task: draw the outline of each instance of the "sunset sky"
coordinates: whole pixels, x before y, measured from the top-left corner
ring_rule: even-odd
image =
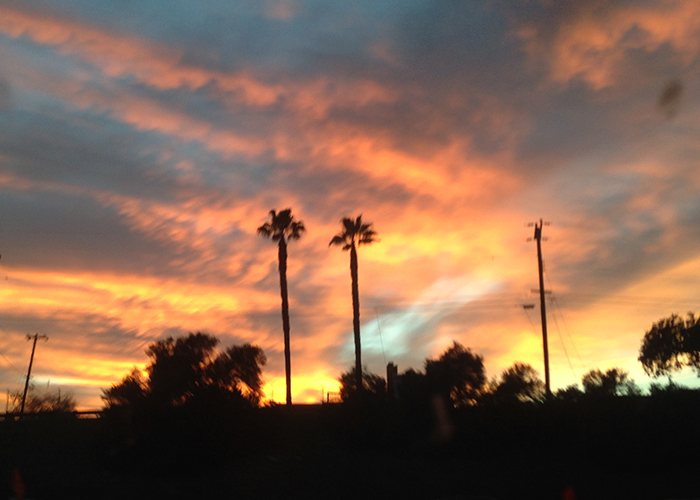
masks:
[[[2,390],[21,390],[32,347],[25,334],[44,333],[50,340],[38,343],[33,372],[35,385],[73,392],[81,407],[100,407],[100,391],[148,361],[143,349],[157,339],[203,330],[219,337],[223,347],[249,341],[265,349],[266,397],[284,401],[284,362],[276,245],[255,234],[272,209],[291,208],[308,233],[289,247],[293,401],[320,401],[323,391],[337,391],[339,374],[354,363],[349,254],[329,245],[342,217],[359,215],[373,223],[380,241],[359,251],[363,359],[370,370],[384,375],[386,361],[417,369],[456,340],[483,355],[490,378],[517,361],[530,363],[543,375],[536,253],[529,221],[546,220],[544,252],[553,389],[576,383],[591,368],[623,367],[644,388],[649,382],[636,358],[642,338],[653,322],[672,313],[700,312],[700,6],[699,0],[459,1],[343,2],[288,0],[248,1],[0,0],[0,379]],[[698,385],[696,374],[687,370],[675,380]],[[664,105],[659,98],[669,86],[677,91]]]

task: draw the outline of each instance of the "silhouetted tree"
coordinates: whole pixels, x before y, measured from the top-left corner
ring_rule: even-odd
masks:
[[[650,385],[649,390],[651,396],[667,395],[684,391],[686,391],[689,389],[679,385],[672,381],[671,377],[669,377],[666,386],[656,382],[652,382]]]
[[[208,382],[205,376],[207,368],[214,356],[218,339],[208,334],[197,332],[175,340],[171,337],[164,340],[159,340],[149,346],[146,351],[147,355],[151,358],[151,362],[146,369],[149,375],[150,396],[152,400],[163,403],[177,405],[182,403],[197,393]]]
[[[689,312],[686,319],[674,314],[653,324],[651,329],[645,333],[640,350],[639,359],[646,373],[655,377],[669,374],[686,366],[694,367],[700,376],[700,318],[696,318],[693,313]]]
[[[348,218],[341,219],[342,231],[331,239],[329,246],[336,245],[342,246],[343,251],[350,250],[350,265],[352,288],[353,320],[353,325],[355,349],[355,375],[356,379],[355,386],[363,389],[362,374],[360,328],[360,313],[359,296],[358,269],[357,246],[370,244],[376,241],[376,233],[372,228],[372,223],[363,223],[361,215],[354,219]]]
[[[102,398],[107,408],[137,404],[144,400],[147,394],[148,386],[142,375],[141,371],[137,368],[133,368],[132,372],[128,375],[119,383],[112,386],[108,390],[103,390]]]
[[[219,340],[208,334],[197,332],[175,340],[171,337],[157,341],[148,346],[146,352],[151,360],[146,369],[149,378],[144,379],[139,370],[135,369],[120,382],[103,391],[102,397],[107,407],[137,405],[144,401],[157,406],[179,406],[191,400],[205,395],[209,397],[216,393],[220,399],[229,396],[241,396],[254,405],[260,403],[262,384],[261,372],[266,360],[263,351],[258,347],[247,344],[229,347],[225,352],[217,354],[216,349]]]
[[[278,212],[271,210],[269,214],[271,219],[257,229],[257,233],[278,243],[278,265],[280,281],[285,356],[286,402],[287,406],[292,404],[291,389],[291,362],[290,329],[287,283],[287,241],[299,239],[306,230],[302,221],[295,221],[290,208]]]
[[[451,400],[455,406],[475,405],[486,384],[486,377],[483,362],[483,357],[475,354],[468,348],[455,341],[437,360],[426,360],[425,368],[428,385],[435,392],[441,395],[447,400]]]
[[[136,368],[120,382],[103,391],[104,404],[102,448],[108,451],[109,461],[118,466],[156,473],[178,474],[205,469],[229,457],[243,453],[258,436],[252,424],[254,415],[249,410],[259,405],[262,386],[261,372],[266,360],[261,348],[247,344],[230,347],[222,352],[217,349],[218,339],[206,333],[192,333],[176,339],[170,338],[154,342],[146,349],[149,359],[145,377]]]
[[[534,368],[528,364],[517,362],[513,366],[504,370],[495,388],[493,395],[498,402],[532,402],[541,401],[545,395],[545,385]]]
[[[363,385],[363,390],[362,397],[377,401],[385,401],[387,397],[387,391],[386,380],[382,377],[369,371],[364,366],[362,379]],[[357,395],[355,370],[354,367],[349,370],[341,374],[338,380],[341,384],[340,391],[340,397],[343,402],[350,400]]]
[[[262,389],[262,368],[266,363],[266,358],[261,348],[247,344],[240,346],[232,346],[219,356],[208,366],[207,373],[210,384],[229,392],[238,391],[257,406],[263,396]]]
[[[70,392],[53,391],[42,393],[37,392],[33,386],[28,391],[25,407],[25,413],[69,413],[75,411],[76,407],[76,400]],[[17,391],[9,394],[9,405],[8,409],[9,413],[20,413],[21,405],[23,395],[23,391]]]
[[[563,388],[557,390],[554,395],[555,399],[566,402],[574,403],[580,400],[583,393],[579,388],[577,384],[573,384]]]
[[[582,379],[582,384],[586,395],[608,396],[625,395],[634,395],[640,392],[633,380],[629,378],[629,373],[619,368],[612,368],[604,372],[598,369],[594,369],[585,374]]]

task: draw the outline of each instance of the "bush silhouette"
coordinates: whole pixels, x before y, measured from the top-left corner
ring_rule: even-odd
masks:
[[[120,382],[103,391],[102,397],[105,403],[105,429],[104,444],[110,457],[115,460],[115,465],[169,473],[196,470],[223,457],[242,452],[252,437],[249,411],[258,406],[262,395],[262,383],[261,370],[266,361],[263,351],[258,347],[248,344],[230,347],[222,352],[217,352],[218,339],[205,333],[191,333],[184,338],[159,340],[150,345],[146,351],[150,359],[145,377],[136,368]]]

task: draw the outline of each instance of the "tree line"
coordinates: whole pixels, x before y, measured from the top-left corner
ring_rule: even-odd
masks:
[[[119,407],[139,407],[162,408],[184,406],[205,398],[215,401],[225,401],[238,407],[258,407],[262,400],[262,370],[267,360],[261,348],[248,344],[233,346],[220,353],[216,350],[220,340],[208,334],[199,332],[176,339],[169,337],[151,344],[146,350],[149,361],[145,376],[136,367],[118,383],[103,391],[102,398],[107,409]],[[529,364],[517,362],[492,379],[487,380],[483,357],[456,341],[436,359],[425,359],[423,372],[410,368],[398,376],[397,383],[389,385],[384,377],[368,371],[365,366],[362,372],[362,386],[366,397],[375,401],[385,401],[394,397],[409,401],[429,394],[438,395],[454,407],[501,403],[541,403],[545,397],[544,384],[536,370]],[[686,367],[694,368],[700,373],[700,318],[689,312],[685,319],[675,314],[655,322],[644,335],[638,358],[647,374],[653,377],[667,376]],[[605,370],[593,369],[582,376],[580,389],[577,383],[554,392],[554,399],[576,401],[585,395],[639,395],[641,391],[626,371],[619,368]],[[68,413],[76,410],[76,400],[72,394],[58,391],[38,391],[31,385],[26,404],[27,413]],[[354,367],[339,376],[341,401],[351,401],[358,397],[356,371]],[[7,413],[18,413],[22,398],[22,391],[7,392]],[[661,385],[652,383],[651,393],[661,391]]]
[[[258,450],[276,446],[269,426],[294,426],[295,412],[271,413],[261,412],[260,406],[276,406],[274,402],[262,403],[263,369],[267,360],[262,348],[251,344],[235,345],[219,350],[219,340],[210,334],[199,332],[182,337],[158,340],[147,347],[148,363],[144,374],[137,368],[102,393],[104,403],[102,455],[116,467],[128,466],[146,470],[175,471],[182,465],[194,466],[189,457],[197,457],[197,467],[204,467],[222,458],[241,457]],[[368,443],[381,439],[390,428],[406,437],[442,428],[435,421],[454,412],[482,410],[501,419],[508,415],[521,415],[526,409],[548,408],[544,384],[533,366],[517,362],[492,379],[487,378],[483,357],[456,341],[439,356],[426,359],[421,370],[408,369],[390,381],[365,369],[362,378],[363,390],[358,391],[354,366],[340,375],[342,405],[335,405],[341,413],[323,413],[337,424],[338,440],[349,431],[349,447],[356,432]],[[604,370],[593,369],[584,375],[581,382],[555,391],[550,402],[574,409],[615,405],[614,401],[639,400],[641,392],[627,372],[619,368]],[[678,353],[680,364],[668,363],[668,348],[661,342],[649,344],[648,339],[669,334],[668,321],[661,321],[645,334],[639,359],[662,374],[695,358],[693,352]],[[680,388],[670,383],[665,386],[651,384],[651,396],[679,394]],[[698,322],[678,328],[678,320],[670,322],[684,336],[693,337],[685,329],[694,327]]]
[[[234,345],[221,352],[216,349],[220,341],[210,334],[198,332],[175,339],[171,337],[151,343],[145,351],[149,359],[145,376],[136,368],[120,382],[103,391],[102,398],[107,408],[126,407],[174,408],[192,405],[200,401],[223,402],[239,407],[258,407],[262,400],[262,370],[267,360],[262,348],[250,344]],[[535,403],[545,401],[545,387],[536,370],[529,364],[517,362],[492,379],[487,379],[483,356],[455,341],[439,357],[426,359],[422,372],[409,367],[390,384],[384,377],[370,372],[364,367],[361,379],[363,388],[358,392],[358,380],[354,366],[339,376],[341,400],[348,401],[362,397],[382,401],[394,398],[409,400],[422,396],[438,396],[454,407],[499,403]],[[645,371],[653,377],[668,375],[687,366],[694,367],[700,375],[700,321],[690,312],[685,320],[674,314],[657,322],[643,336],[639,359]],[[611,396],[640,395],[641,391],[627,371],[620,368],[611,368],[605,371],[593,368],[582,377],[580,389],[577,383],[554,392],[555,399],[574,401],[585,395]]]
[[[480,405],[530,403],[543,403],[546,397],[545,385],[534,368],[527,363],[517,362],[489,381],[486,375],[483,357],[456,341],[436,359],[426,358],[423,371],[417,371],[411,368],[396,377],[393,383],[376,374],[364,370],[363,376],[365,397],[371,397],[375,401],[385,401],[395,399],[400,401],[425,400],[436,397],[454,408]],[[560,389],[552,395],[556,400],[575,401],[588,396],[607,396],[640,395],[641,391],[626,371],[619,368],[612,368],[605,371],[593,369],[582,376],[582,390],[576,384]],[[358,397],[352,369],[340,375],[341,388],[340,395],[342,401],[351,401]]]
[[[31,414],[65,414],[75,411],[77,405],[76,400],[72,393],[68,392],[63,392],[59,389],[42,391],[38,390],[34,384],[30,384],[26,398],[24,412]],[[23,395],[23,390],[8,392],[6,404],[6,413],[11,414],[20,414],[22,405]]]

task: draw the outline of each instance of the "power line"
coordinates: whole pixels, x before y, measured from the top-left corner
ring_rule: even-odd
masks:
[[[564,324],[565,330],[570,339],[575,353],[578,359],[583,370],[585,371],[585,365],[582,360],[573,338],[568,328],[568,326],[560,306],[557,297],[553,295],[552,300],[554,303]]]
[[[567,351],[559,326],[558,321],[556,317],[556,314],[552,314],[552,318],[554,319],[555,324],[566,358],[571,369],[572,373],[574,376],[574,378],[578,378],[575,372]],[[550,298],[550,302],[552,301]]]
[[[527,311],[529,309],[535,307],[528,307],[525,305],[522,306],[522,307],[525,314],[532,328],[533,333],[536,333],[536,328]]]
[[[0,353],[0,357],[1,356],[5,359],[12,369],[18,373],[18,374],[23,375],[23,374],[3,353]]]
[[[577,357],[583,370],[585,371],[585,366],[581,359],[581,358],[573,338],[569,330],[564,316],[558,301],[556,295],[552,294],[550,300],[555,306],[557,311],[558,311],[570,340]],[[552,282],[549,274],[547,270],[545,270],[545,276],[548,283],[551,289],[553,289]],[[559,328],[556,318],[556,314],[552,314],[554,319],[557,324],[557,328]],[[571,367],[573,373],[573,367],[569,359],[569,363]],[[562,345],[564,345],[563,337],[562,340]],[[565,352],[566,354],[566,349],[564,346]],[[560,333],[559,333],[561,338],[561,331]],[[568,354],[567,352],[567,360],[568,358]],[[575,378],[576,376],[575,372],[574,374]]]
[[[384,361],[385,366],[387,365],[387,361],[384,348],[383,341],[381,333],[381,329],[379,317],[377,308],[375,306],[375,312],[377,323],[378,332]]]
[[[672,306],[681,307],[700,307],[700,303],[695,299],[686,299],[682,298],[670,299],[662,297],[622,296],[609,296],[601,297],[601,295],[572,292],[564,294],[564,296],[585,299],[594,300],[598,303],[605,303],[621,305],[638,306],[651,306],[668,307]]]

